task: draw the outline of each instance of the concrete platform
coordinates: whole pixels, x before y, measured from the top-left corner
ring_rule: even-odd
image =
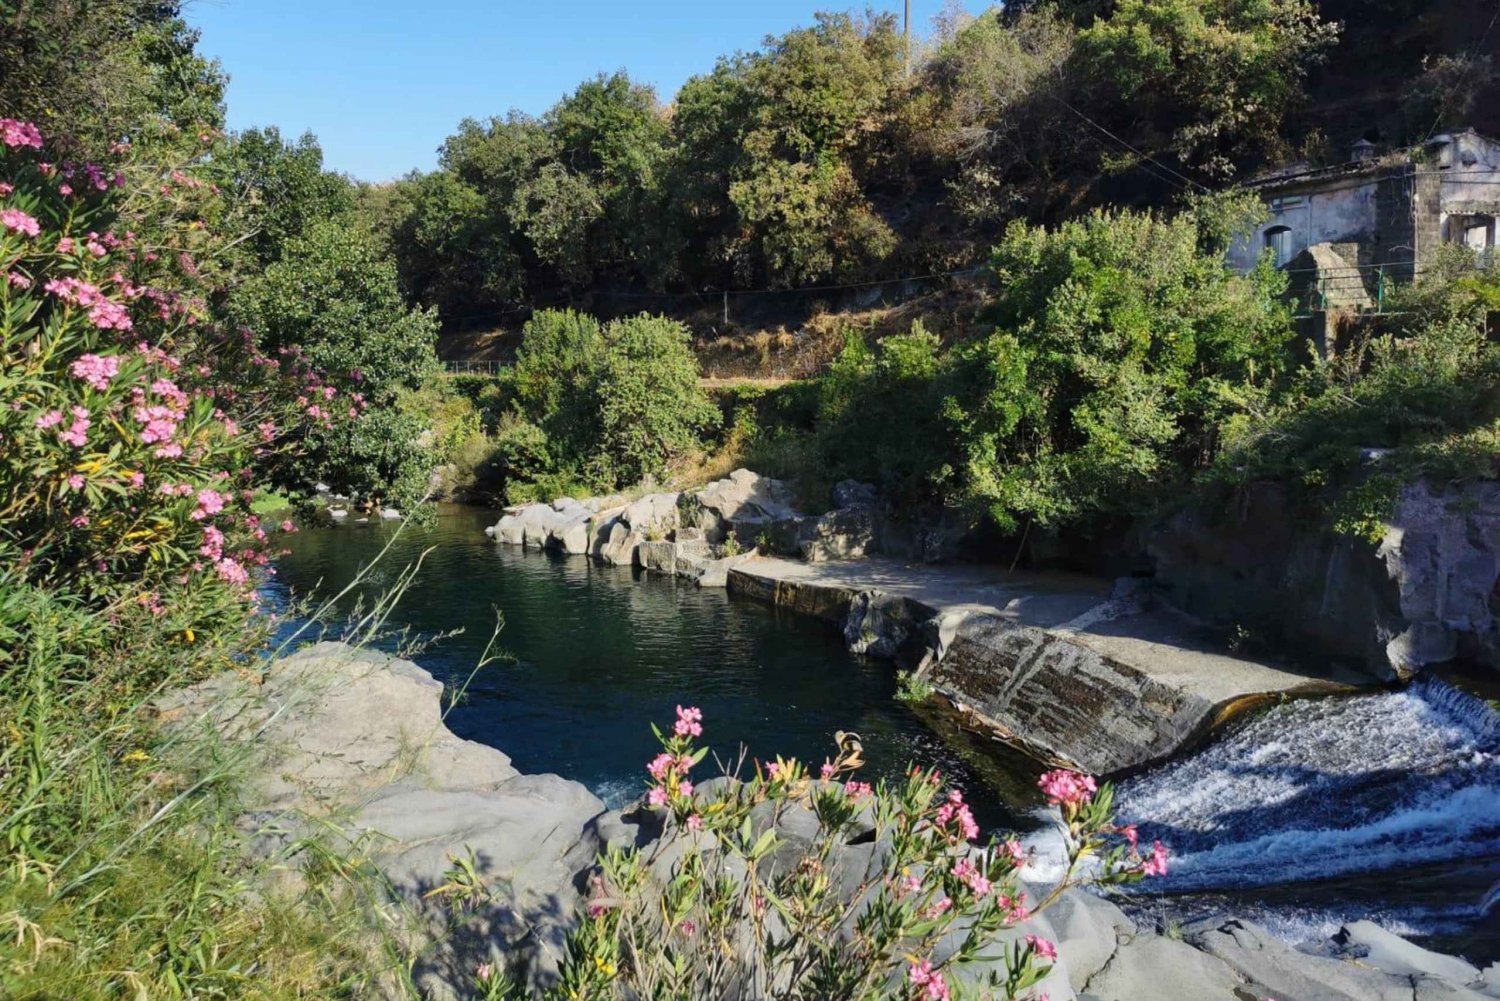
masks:
[[[836,622],[854,651],[892,658],[926,678],[956,709],[967,725],[996,735],[1043,759],[1102,775],[1136,768],[1177,752],[1238,711],[1280,696],[1334,693],[1378,683],[1348,666],[1274,663],[1229,650],[1224,638],[1191,618],[1156,604],[1145,587],[1070,574],[1010,574],[997,567],[924,565],[879,558],[814,564],[758,556],[729,571],[730,590]]]

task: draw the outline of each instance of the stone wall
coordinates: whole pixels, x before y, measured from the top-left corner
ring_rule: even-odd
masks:
[[[1402,492],[1383,540],[1378,545],[1333,533],[1325,523],[1307,523],[1291,508],[1284,488],[1272,483],[1251,485],[1234,511],[1216,518],[1195,510],[1180,513],[1151,532],[1145,546],[1156,561],[1156,579],[1167,599],[1185,610],[1223,626],[1240,628],[1301,649],[1305,654],[1349,659],[1386,678],[1408,677],[1428,667],[1456,661],[1492,670],[1500,669],[1500,482],[1480,481],[1456,488],[1416,482]]]

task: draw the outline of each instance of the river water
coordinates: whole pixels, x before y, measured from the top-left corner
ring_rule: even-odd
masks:
[[[390,545],[355,593],[369,603],[420,558],[421,573],[388,618],[411,639],[460,630],[413,656],[448,685],[469,687],[447,721],[458,734],[502,749],[525,772],[553,772],[584,783],[614,806],[639,795],[655,744],[648,723],[670,721],[676,703],[701,705],[709,743],[720,760],[785,753],[816,764],[833,752],[832,733],[850,729],[862,735],[872,776],[900,774],[912,761],[941,768],[976,801],[985,827],[1034,829],[1036,765],[983,745],[896,701],[891,667],[850,655],[830,625],[672,578],[496,544],[482,534],[494,511],[444,506],[434,527],[357,524],[308,529],[290,537],[272,593],[276,601],[339,590]],[[1139,913],[1168,922],[1229,910],[1255,918],[1293,941],[1325,936],[1345,921],[1367,916],[1427,944],[1486,962],[1500,956],[1500,724],[1492,708],[1435,680],[1399,692],[1285,703],[1239,724],[1199,751],[1122,783],[1119,811],[1174,851],[1172,873],[1133,898]],[[504,619],[497,645],[508,656],[476,673],[499,613]]]
[[[964,739],[946,740],[895,696],[895,680],[888,665],[850,655],[830,625],[671,577],[494,543],[482,533],[498,516],[491,510],[444,505],[434,527],[353,524],[304,530],[284,538],[291,553],[280,559],[272,597],[335,593],[400,536],[341,607],[346,612],[360,596],[369,604],[427,551],[415,584],[397,604],[388,622],[422,637],[461,629],[412,657],[451,687],[468,683],[467,696],[447,718],[459,735],[502,749],[522,772],[552,772],[583,783],[614,806],[634,798],[645,789],[644,765],[658,749],[649,724],[671,722],[677,703],[703,708],[706,740],[722,762],[737,758],[742,744],[751,756],[789,755],[817,765],[835,753],[834,732],[855,731],[862,737],[871,777],[899,775],[913,762],[942,768],[952,782],[972,792],[986,791],[981,821],[993,826],[1025,828],[1036,805],[1035,765],[1014,755],[997,761],[972,749]],[[498,613],[504,620],[496,645],[508,656],[470,677],[492,636]]]

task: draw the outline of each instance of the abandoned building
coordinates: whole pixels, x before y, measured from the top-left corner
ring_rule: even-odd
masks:
[[[1346,162],[1314,169],[1299,163],[1258,178],[1254,184],[1270,210],[1265,223],[1232,246],[1228,259],[1235,268],[1248,272],[1265,253],[1291,275],[1291,292],[1312,308],[1378,308],[1390,283],[1409,281],[1430,263],[1441,244],[1459,244],[1484,253],[1497,242],[1496,220],[1500,213],[1500,143],[1469,130],[1454,134],[1437,135],[1421,145],[1381,154],[1368,140],[1355,143]]]

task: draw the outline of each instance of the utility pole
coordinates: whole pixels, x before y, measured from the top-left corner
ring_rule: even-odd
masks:
[[[904,0],[903,34],[904,38],[904,76],[909,79],[911,71],[911,63],[910,0]]]

